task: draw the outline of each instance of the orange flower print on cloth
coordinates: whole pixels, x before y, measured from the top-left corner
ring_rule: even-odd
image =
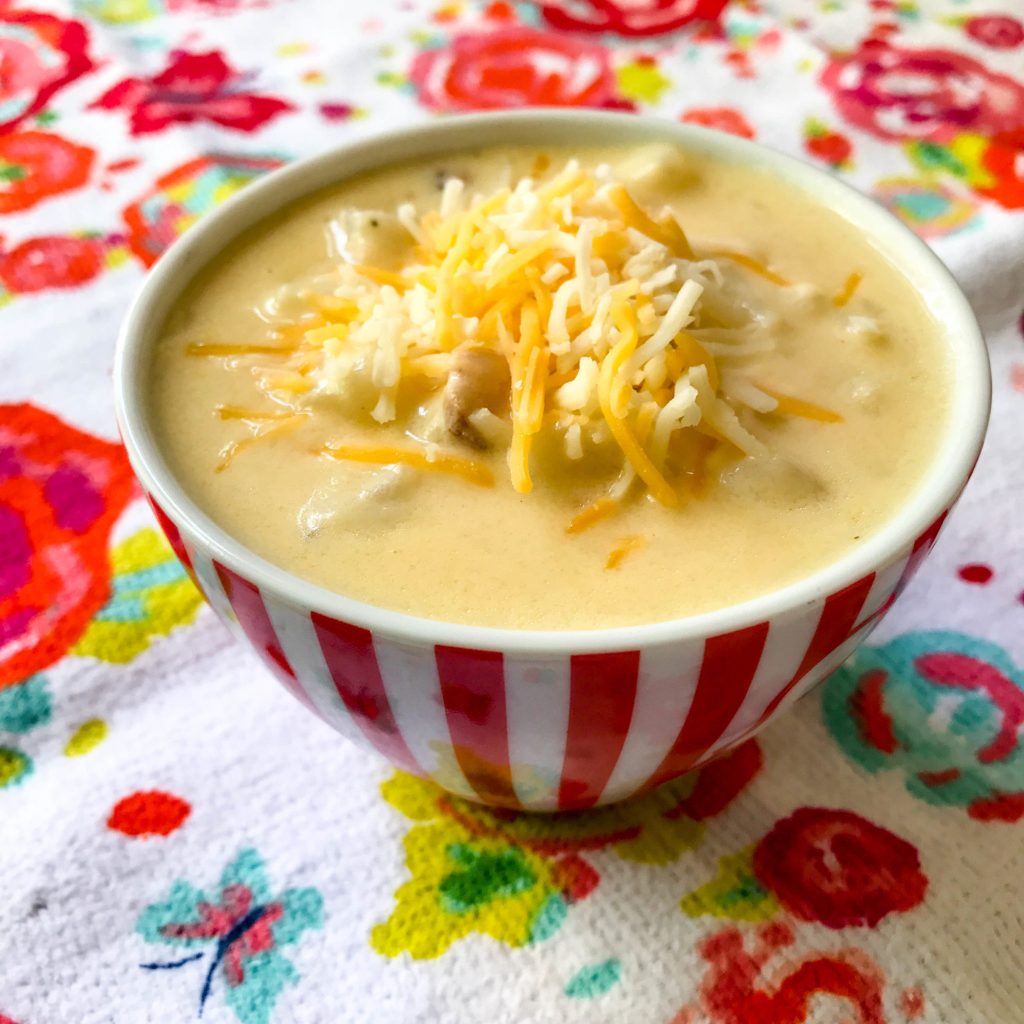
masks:
[[[680,116],[681,122],[712,128],[752,140],[755,136],[755,131],[741,112],[735,109],[727,107],[701,107],[689,109]]]
[[[804,148],[811,155],[837,170],[852,170],[853,146],[847,137],[841,133],[830,129],[828,125],[811,116],[804,121]]]
[[[295,109],[291,103],[275,97],[248,92],[244,87],[247,78],[230,65],[219,51],[194,53],[172,51],[167,67],[152,78],[126,78],[107,91],[92,106],[108,110],[123,109],[129,110],[129,124],[132,135],[155,134],[176,123],[212,122],[222,127],[244,132],[253,132],[278,115]]]
[[[106,240],[98,235],[83,234],[62,236],[53,235],[27,239],[9,249],[3,248],[3,239],[0,235],[0,286],[11,295],[26,294],[54,288],[74,288],[93,280],[102,272],[106,265],[108,244]],[[0,291],[0,303],[6,297]]]
[[[532,106],[585,107],[611,107],[624,105],[616,90],[616,80],[608,51],[595,43],[565,35],[540,32],[528,27],[514,26],[486,32],[470,32],[453,37],[444,47],[423,51],[414,58],[409,75],[423,104],[438,110],[499,109]]]
[[[1024,745],[1020,736],[1024,720],[1024,672],[999,645],[954,632],[932,631],[902,635],[880,647],[864,647],[826,683],[822,705],[825,722],[846,755],[871,774],[895,769],[903,774],[907,791],[933,805],[965,808],[969,817],[979,821],[1015,822],[1024,817]]]
[[[718,19],[729,0],[546,0],[539,5],[544,19],[554,29],[593,33],[615,33],[623,36],[638,37],[656,36],[677,30],[695,21],[712,21]]]
[[[441,956],[453,943],[474,933],[487,935],[513,948],[544,941],[560,928],[571,906],[588,897],[600,883],[600,875],[585,855],[598,850],[611,850],[624,860],[652,864],[669,864],[702,841],[705,821],[729,807],[761,768],[761,751],[753,740],[719,761],[642,797],[619,805],[576,814],[544,816],[492,810],[454,798],[431,783],[398,772],[382,788],[386,801],[415,823],[403,840],[410,879],[396,891],[396,906],[388,920],[372,929],[371,946],[389,958],[408,952],[415,960]]]
[[[727,926],[701,940],[696,950],[707,966],[699,992],[699,1007],[684,1007],[672,1022],[697,1021],[699,1012],[711,1024],[808,1024],[812,1020],[842,1021],[846,1024],[887,1024],[884,1005],[885,975],[873,958],[860,949],[796,951],[797,936],[786,922],[759,926],[752,934],[745,934],[737,926]]]
[[[56,135],[38,131],[26,131],[14,134],[0,135],[0,215],[28,209],[49,197],[78,188],[86,182],[94,161],[95,153],[91,148],[75,144]]]
[[[93,64],[87,52],[88,39],[84,25],[78,21],[62,19],[50,14],[18,7],[7,1],[0,4],[0,133],[9,131],[26,118],[42,110],[53,95],[92,68]]]
[[[157,179],[152,188],[125,209],[123,215],[128,231],[127,243],[132,253],[147,267],[153,265],[165,249],[209,210],[261,175],[282,165],[284,157],[215,154],[189,161]]]
[[[827,64],[820,81],[829,92],[838,111],[847,121],[880,138],[890,140],[919,139],[943,142],[964,131],[989,137],[1024,127],[1024,86],[1007,75],[994,72],[967,55],[941,50],[900,48],[872,41],[851,54],[838,56]]]
[[[1011,132],[1000,133],[986,143],[981,153],[980,164],[989,179],[976,186],[976,191],[1007,209],[1024,209],[1024,127]]]
[[[168,246],[204,214],[256,178],[282,164],[286,157],[275,155],[260,156],[213,154],[189,161],[158,178],[151,187],[122,211],[126,229],[105,234],[95,231],[28,238],[7,249],[0,235],[0,306],[17,296],[53,289],[77,288],[97,279],[105,270],[118,267],[135,255],[148,268]],[[3,165],[0,161],[0,213],[3,205]]]
[[[109,595],[108,541],[111,528],[135,489],[133,478],[121,447],[77,430],[31,404],[0,406],[0,687],[11,685],[58,660],[77,639]]]
[[[756,845],[720,859],[717,878],[682,898],[681,909],[691,917],[711,916],[751,922],[771,920],[783,911],[798,919],[836,930],[854,926],[876,927],[888,915],[910,911],[922,903],[928,885],[914,845],[851,811],[804,806],[778,822]]]

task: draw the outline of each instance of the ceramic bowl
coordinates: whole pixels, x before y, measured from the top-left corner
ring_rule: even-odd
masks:
[[[700,128],[629,115],[572,111],[509,113],[451,118],[343,145],[270,174],[219,208],[170,248],[149,275],[126,319],[118,343],[115,376],[117,414],[129,458],[175,551],[219,615],[294,697],[349,739],[461,796],[492,805],[542,811],[580,809],[615,801],[663,783],[737,747],[838,667],[877,625],[925,557],[977,460],[989,412],[990,376],[984,342],[970,307],[949,272],[925,245],[885,210],[821,170],[747,141]],[[602,144],[667,141],[777,174],[824,203],[871,237],[875,245],[908,276],[942,326],[956,384],[935,459],[925,477],[879,531],[813,575],[749,601],[706,614],[637,627],[567,632],[515,631],[431,621],[364,604],[305,581],[251,552],[202,511],[180,485],[163,457],[146,401],[150,357],[163,321],[192,275],[241,232],[293,200],[352,175],[405,159],[494,144]]]

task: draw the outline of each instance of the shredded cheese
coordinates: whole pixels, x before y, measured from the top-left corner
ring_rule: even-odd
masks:
[[[495,483],[494,475],[489,467],[452,453],[440,452],[433,453],[433,457],[422,451],[402,449],[388,446],[367,447],[329,444],[320,449],[320,454],[337,461],[350,461],[381,465],[399,464],[426,471],[433,471],[457,476],[470,483],[484,487],[493,487]]]
[[[843,416],[827,408],[799,398],[783,394],[757,384],[760,390],[775,400],[777,404],[774,411],[779,414],[792,416],[827,423],[836,423],[843,422]]]
[[[294,346],[282,345],[275,345],[216,343],[192,343],[187,346],[187,354],[193,356],[224,357],[251,355],[290,355],[294,350]]]
[[[282,418],[278,419],[268,425],[264,422],[259,423],[251,435],[228,443],[220,452],[220,459],[215,468],[216,473],[223,472],[240,452],[250,447],[258,441],[281,435],[292,431],[298,427],[306,417],[304,413],[292,413]]]
[[[641,535],[631,535],[621,539],[610,552],[605,565],[606,570],[616,570],[628,555],[644,547],[648,543],[647,538]]]
[[[524,495],[534,487],[530,453],[541,430],[558,430],[567,460],[581,461],[592,448],[603,448],[602,460],[618,459],[618,475],[605,496],[576,514],[566,531],[575,535],[614,511],[638,479],[655,500],[669,507],[704,486],[714,454],[728,459],[765,450],[755,432],[757,417],[776,413],[833,422],[839,418],[824,407],[769,391],[754,383],[745,364],[775,344],[769,318],[734,313],[722,288],[728,276],[721,263],[738,265],[730,280],[742,284],[748,270],[781,287],[791,282],[750,255],[730,251],[697,253],[670,210],[645,210],[607,167],[588,173],[575,161],[554,169],[546,159],[536,161],[535,176],[485,195],[471,195],[460,178],[447,178],[437,209],[423,211],[403,202],[395,213],[410,242],[407,258],[387,268],[339,261],[335,270],[280,289],[281,309],[300,303],[303,315],[288,321],[274,310],[266,344],[195,343],[190,354],[226,358],[281,357],[270,366],[252,366],[262,387],[278,400],[301,407],[307,394],[359,398],[351,406],[381,424],[390,424],[411,404],[401,400],[406,387],[416,396],[445,395],[464,345],[487,348],[507,362],[511,386],[506,420],[485,409],[469,410],[463,422],[484,424],[485,443],[506,445],[511,486]],[[495,486],[494,473],[479,462],[417,442],[421,447],[327,445],[321,454],[337,460],[384,465],[395,463],[451,475],[481,486]],[[221,406],[219,416],[244,421],[260,437],[291,421],[291,413]],[[854,273],[833,301],[837,308],[849,301],[861,279]]]
[[[715,259],[726,259],[744,267],[772,283],[784,287],[792,285],[788,279],[773,271],[760,261],[744,253],[729,251],[719,251],[712,254]]]
[[[366,265],[357,264],[352,267],[357,274],[381,285],[389,285],[399,290],[404,290],[412,283],[397,273]]]
[[[566,533],[572,535],[581,533],[615,513],[618,507],[618,503],[610,497],[601,498],[584,508],[573,517],[566,528]]]
[[[616,415],[613,406],[612,397],[614,381],[623,365],[631,354],[635,343],[635,333],[627,328],[623,332],[625,336],[602,363],[599,382],[599,399],[604,416],[615,440],[638,476],[642,479],[656,499],[664,505],[672,506],[678,503],[678,496],[650,459],[630,429],[624,417]],[[627,307],[620,306],[624,317],[632,316]]]
[[[863,278],[862,273],[855,271],[849,275],[840,291],[833,297],[832,304],[837,308],[841,308],[847,305],[853,297]]]

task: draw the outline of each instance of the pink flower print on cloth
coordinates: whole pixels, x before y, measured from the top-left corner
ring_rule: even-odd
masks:
[[[87,52],[88,37],[84,25],[78,21],[61,19],[50,14],[18,8],[0,0],[0,133],[9,131],[26,118],[42,110],[56,92],[91,69],[94,65]]]
[[[128,109],[130,129],[133,135],[156,133],[173,124],[207,121],[238,131],[253,132],[271,119],[294,108],[289,102],[277,98],[245,91],[246,77],[230,66],[220,52],[190,53],[181,50],[170,53],[170,64],[153,78],[126,78],[102,95],[93,105],[99,109]]]
[[[30,404],[0,406],[0,688],[16,683],[63,657],[110,594],[110,570],[107,550],[110,531],[136,487],[122,447],[79,431]]]
[[[944,50],[908,50],[873,41],[850,54],[835,57],[825,68],[820,81],[830,92],[840,114],[851,123],[880,138],[892,140],[913,139],[946,140],[963,131],[987,136],[1024,126],[1024,86],[1008,76],[994,72],[969,56]]]

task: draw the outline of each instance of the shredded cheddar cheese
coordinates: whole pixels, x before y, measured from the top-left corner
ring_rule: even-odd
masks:
[[[847,305],[853,297],[864,276],[859,272],[855,271],[849,275],[840,291],[833,297],[832,302],[836,308],[841,308]]]
[[[289,286],[301,314],[274,318],[265,343],[192,343],[192,355],[250,359],[262,388],[281,404],[268,412],[221,405],[219,416],[246,422],[252,433],[225,456],[224,465],[244,446],[291,423],[293,412],[314,396],[358,396],[351,406],[381,424],[392,423],[409,407],[402,395],[444,396],[466,349],[486,349],[508,367],[509,390],[504,433],[491,408],[481,408],[480,433],[507,446],[508,479],[518,493],[532,491],[542,432],[555,432],[569,460],[581,460],[594,447],[618,462],[618,477],[606,495],[580,511],[566,527],[574,535],[613,513],[636,481],[662,505],[671,506],[703,489],[714,465],[764,450],[752,429],[758,416],[776,413],[836,423],[841,417],[822,406],[758,388],[743,371],[744,362],[775,345],[769,329],[760,320],[735,328],[721,264],[736,264],[731,280],[742,286],[747,271],[783,288],[791,281],[748,254],[726,251],[698,254],[671,211],[646,209],[606,166],[587,173],[575,160],[555,170],[538,158],[534,172],[547,180],[524,179],[485,195],[474,195],[457,177],[446,180],[437,209],[419,211],[410,203],[400,204],[394,219],[410,240],[405,260],[386,267],[340,260],[333,270]],[[453,475],[478,486],[495,486],[489,467],[410,436],[417,447],[327,445],[320,454],[341,461],[402,465]],[[848,302],[861,280],[855,272],[832,302],[838,307]]]
[[[717,251],[711,255],[717,259],[726,259],[742,266],[772,283],[785,288],[793,283],[769,268],[765,264],[753,257],[743,253],[730,251]]]
[[[221,358],[235,356],[260,355],[291,355],[294,351],[294,346],[269,344],[193,343],[186,348],[189,355],[214,357]]]
[[[647,543],[647,538],[641,535],[631,535],[621,539],[610,552],[605,565],[606,570],[616,570],[628,555],[644,547]]]
[[[432,455],[421,451],[396,448],[389,446],[366,447],[334,444],[324,446],[319,453],[337,461],[350,461],[381,465],[402,464],[419,470],[443,473],[457,476],[470,483],[484,487],[493,487],[495,483],[494,475],[488,467],[454,454],[445,452],[437,452]]]
[[[239,406],[225,404],[217,405],[216,412],[222,420],[231,420],[235,419],[256,422],[286,419],[296,414],[291,410],[282,408],[257,410]]]
[[[269,423],[262,417],[250,436],[239,439],[228,443],[220,452],[220,459],[215,468],[215,472],[224,472],[239,453],[252,446],[255,442],[293,431],[301,424],[306,417],[304,413],[290,413],[281,418],[273,417]],[[240,418],[251,419],[247,416]]]
[[[405,290],[413,283],[395,272],[365,265],[354,265],[355,271],[361,276],[380,285],[389,285],[400,290]]]
[[[614,514],[619,505],[611,497],[602,497],[578,512],[569,523],[566,528],[566,533],[572,535],[581,533]]]
[[[763,392],[773,398],[777,403],[775,411],[781,415],[786,415],[828,423],[837,423],[843,421],[843,417],[832,410],[799,398],[779,393],[767,388],[761,388]]]

